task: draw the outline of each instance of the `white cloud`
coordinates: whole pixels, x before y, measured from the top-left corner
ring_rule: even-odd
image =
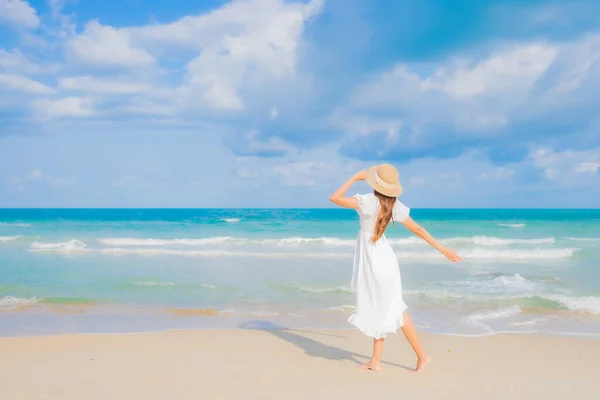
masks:
[[[283,164],[275,166],[272,170],[271,174],[277,178],[283,186],[314,186],[319,178],[319,175],[323,175],[323,170],[326,170],[330,168],[329,164],[317,161],[310,161],[308,162],[302,162]]]
[[[111,67],[132,68],[147,67],[153,65],[155,61],[154,57],[148,53],[145,49],[135,46],[128,30],[114,27],[101,25],[98,21],[94,20],[86,24],[83,32],[70,40],[68,47],[69,54],[78,61],[83,64],[94,67]]]
[[[31,171],[30,172],[25,179],[30,181],[34,181],[39,180],[44,176],[44,173],[41,171],[36,169]]]
[[[540,43],[518,45],[494,51],[488,58],[478,61],[454,60],[442,65],[437,65],[433,74],[423,77],[411,71],[411,66],[401,64],[382,74],[373,81],[359,87],[352,97],[352,106],[365,109],[380,108],[402,109],[408,112],[409,123],[426,125],[433,122],[451,124],[457,129],[466,132],[487,130],[505,126],[509,121],[510,112],[518,109],[525,101],[537,82],[550,67],[557,56],[558,50],[555,46]]]
[[[564,185],[573,185],[589,183],[589,179],[597,178],[597,172],[600,167],[600,151],[594,150],[568,150],[560,152],[547,147],[534,149],[529,156],[534,166],[542,170],[546,179],[553,181],[559,181]]]
[[[600,35],[591,35],[583,38],[577,41],[563,45],[561,49],[561,59],[557,69],[555,81],[551,87],[546,92],[544,96],[544,100],[549,101],[560,101],[579,90],[584,89],[583,85],[590,82],[600,71]]]
[[[47,65],[41,66],[31,62],[20,50],[14,49],[11,53],[3,49],[0,49],[0,68],[7,72],[27,74],[54,73],[58,69],[56,65]]]
[[[305,187],[314,186],[326,176],[333,167],[327,163],[316,161],[295,161],[284,163],[279,162],[274,165],[265,165],[259,166],[255,165],[254,160],[242,158],[238,160],[239,165],[236,171],[237,177],[243,179],[265,179],[269,181],[273,187]]]
[[[114,181],[113,183],[115,186],[124,187],[130,186],[137,182],[136,177],[132,175],[126,175]]]
[[[275,119],[277,118],[279,114],[277,109],[276,107],[272,107],[269,116],[270,114],[270,118]]]
[[[498,167],[490,171],[486,172],[482,172],[479,176],[479,180],[483,182],[490,182],[488,183],[507,181],[513,178],[516,172],[513,168],[505,167]]]
[[[74,20],[74,15],[67,15],[62,12],[63,7],[71,0],[49,0],[48,2],[50,7],[52,20],[58,26],[54,26],[52,30],[52,35],[61,38],[67,38],[75,35],[76,29],[76,24]]]
[[[41,83],[31,79],[25,76],[17,74],[10,74],[0,73],[0,87],[10,90],[18,91],[33,94],[50,94],[55,92],[55,90]]]
[[[53,186],[58,187],[68,186],[74,184],[76,179],[72,178],[60,178],[48,177],[47,180],[48,183]]]
[[[26,191],[34,185],[44,184],[48,184],[52,186],[66,186],[74,183],[76,179],[70,178],[60,178],[49,176],[40,169],[34,169],[24,176],[14,176],[3,180],[13,189],[19,191]]]
[[[28,28],[37,28],[40,22],[35,9],[29,5],[28,1],[18,0],[0,0],[0,23],[6,23],[21,26]]]
[[[526,93],[550,66],[556,57],[558,52],[556,48],[545,44],[533,44],[531,45],[518,46],[493,53],[490,57],[473,65],[468,62],[456,61],[448,66],[443,66],[432,76],[421,82],[421,90],[439,90],[458,100],[468,100],[478,96],[498,96],[502,94],[507,94],[514,100],[515,95]]]
[[[152,117],[163,116],[171,116],[177,113],[173,105],[163,101],[156,101],[145,96],[139,96],[130,100],[129,104],[124,105],[118,109],[127,113],[148,115]],[[180,120],[169,120],[161,119],[160,124],[174,124],[180,126],[187,125],[186,121]],[[195,125],[193,122],[188,125]],[[156,122],[160,122],[157,119]]]
[[[55,100],[47,99],[39,99],[33,102],[33,106],[36,113],[39,117],[44,118],[73,117],[89,117],[94,115],[93,101],[91,98],[79,97],[68,97]]]
[[[600,168],[600,163],[596,162],[583,162],[578,165],[575,171],[579,173],[590,173],[597,174],[597,173]]]
[[[79,91],[92,93],[111,94],[135,94],[148,92],[152,90],[152,86],[145,83],[138,83],[123,79],[110,79],[98,78],[91,76],[81,76],[77,77],[69,77],[59,79],[59,88],[66,90]]]
[[[574,124],[571,115],[577,115],[578,130],[582,130],[581,124],[590,125],[597,116],[590,105],[597,101],[597,94],[600,90],[600,35],[589,35],[566,42],[540,42],[495,46],[487,56],[438,62],[408,64],[402,63],[376,74],[358,86],[351,94],[349,102],[332,113],[328,122],[348,133],[343,149],[345,154],[360,157],[421,157],[426,154],[441,154],[447,148],[454,152],[479,145],[487,146],[491,138],[496,144],[506,140],[522,140],[522,136],[516,138],[518,126],[532,129],[528,138],[535,142],[545,130],[531,127],[548,125],[550,121],[564,122],[565,127]],[[375,134],[371,139],[364,136]]]
[[[342,129],[346,132],[358,135],[367,135],[376,132],[386,132],[391,136],[396,136],[404,125],[402,119],[398,118],[392,118],[372,117],[367,115],[363,115],[351,113],[347,113],[343,110],[335,110],[328,119],[328,122],[332,125]]]
[[[81,65],[94,68],[120,68],[119,73],[135,71],[134,81],[104,76],[103,82],[91,80],[98,78],[86,77],[64,78],[61,83],[62,88],[100,94],[126,93],[131,94],[147,92],[147,84],[155,84],[147,79],[159,77],[176,85],[159,96],[166,100],[157,104],[136,105],[111,103],[121,111],[150,113],[158,109],[158,114],[197,113],[198,109],[238,111],[257,104],[257,94],[266,101],[267,93],[280,91],[284,78],[286,88],[295,79],[300,79],[297,68],[302,42],[302,34],[307,21],[321,10],[324,0],[313,0],[308,3],[279,0],[235,0],[205,14],[185,17],[170,23],[119,27],[104,25],[95,20],[87,23],[83,31],[69,39],[66,47],[69,57]],[[154,69],[149,67],[170,63],[174,58],[183,68]]]
[[[239,91],[244,84],[255,85],[258,90],[263,83],[292,75],[296,72],[298,52],[301,41],[302,31],[307,20],[320,11],[324,0],[312,0],[309,4],[287,3],[282,0],[245,0],[232,2],[214,11],[200,16],[192,17],[188,16],[169,24],[161,24],[129,29],[130,34],[139,42],[151,47],[171,48],[175,46],[199,51],[199,55],[195,57],[187,64],[185,81],[180,92],[184,102],[190,107],[197,107],[200,99],[200,106],[215,109],[238,110],[245,106]]]
[[[237,144],[241,154],[274,154],[295,153],[297,148],[282,138],[276,136],[272,136],[265,138],[260,137],[260,132],[256,130],[247,131],[239,140]]]
[[[418,187],[441,188],[450,188],[454,189],[466,186],[462,175],[456,171],[451,173],[438,173],[414,176],[409,177],[407,187]]]

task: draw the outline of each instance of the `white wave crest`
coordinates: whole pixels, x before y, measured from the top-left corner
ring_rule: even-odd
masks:
[[[143,280],[139,280],[137,281],[131,281],[130,283],[135,286],[150,287],[167,287],[182,286],[182,284],[169,281],[165,281]],[[217,289],[214,285],[203,284],[199,287],[210,289]]]
[[[326,259],[339,258],[351,258],[353,254],[347,253],[275,253],[267,252],[263,253],[257,252],[241,252],[222,250],[188,250],[156,248],[103,248],[101,249],[87,249],[88,252],[92,252],[104,254],[121,255],[161,255],[184,256],[224,257],[243,257],[266,258],[322,258]]]
[[[47,252],[70,253],[75,253],[82,252],[86,251],[87,246],[84,242],[74,239],[67,242],[51,243],[35,242],[30,245],[30,251],[39,252]]]
[[[566,308],[572,311],[576,311],[585,312],[593,314],[600,314],[600,297],[595,297],[591,296],[583,297],[571,296],[556,294],[550,294],[552,295],[540,296],[548,300],[554,301],[560,304]]]
[[[144,246],[153,247],[177,245],[182,246],[199,246],[223,244],[252,245],[273,245],[277,246],[296,245],[307,245],[318,244],[336,246],[353,246],[356,241],[334,238],[308,238],[294,237],[278,239],[267,239],[257,240],[224,236],[223,237],[193,238],[160,239],[148,238],[110,238],[98,239],[99,242],[105,245],[118,246]]]
[[[10,241],[16,240],[22,237],[20,236],[0,236],[0,243],[4,243]]]
[[[36,297],[26,298],[22,298],[11,296],[0,297],[0,310],[4,310],[17,308],[36,304],[40,300]]]
[[[488,310],[475,313],[464,318],[470,322],[486,320],[491,320],[505,318],[521,313],[522,309],[516,305],[511,306],[493,310]]]
[[[550,244],[555,243],[555,238],[553,237],[533,239],[515,239],[481,236],[476,236],[468,238],[452,238],[447,240],[448,243],[465,243],[478,245],[483,246],[502,246],[514,244]]]
[[[211,237],[209,238],[200,238],[164,239],[142,238],[112,238],[98,239],[99,242],[105,245],[118,246],[156,246],[154,247],[163,246],[175,245],[190,246],[195,246],[212,245],[229,242],[234,242],[244,243],[248,241],[245,239],[239,239],[231,237]]]
[[[222,221],[230,223],[235,223],[240,221],[240,219],[238,218],[223,218]]]
[[[405,294],[436,300],[479,301],[503,300],[527,298],[538,295],[542,295],[552,288],[544,284],[526,279],[517,273],[513,275],[505,275],[497,276],[491,279],[483,279],[479,278],[439,283],[432,287],[409,291]]]
[[[349,239],[343,239],[332,237],[309,238],[297,237],[289,237],[291,238],[273,239],[266,239],[256,242],[259,244],[284,245],[318,245],[341,246],[352,246],[355,244],[355,240]]]
[[[518,322],[513,322],[508,325],[517,326],[533,326],[537,324],[538,322],[542,322],[546,321],[546,318],[533,318],[535,319]]]
[[[30,227],[31,225],[32,224],[22,223],[14,223],[0,222],[0,226],[6,226],[23,227]]]
[[[488,310],[477,312],[462,318],[463,321],[477,327],[489,332],[493,332],[493,328],[485,323],[486,322],[494,320],[508,318],[518,314],[522,311],[520,307],[514,305],[508,307],[492,310]]]
[[[600,238],[585,238],[571,237],[567,237],[564,239],[573,241],[592,242],[600,242]]]
[[[160,239],[148,238],[106,238],[98,239],[99,242],[105,245],[118,246],[144,246],[153,247],[174,245],[187,246],[200,246],[222,244],[253,245],[273,245],[278,246],[311,245],[315,244],[335,246],[354,246],[355,240],[322,237],[320,238],[309,238],[295,237],[276,239],[268,239],[256,240],[244,238],[239,238],[224,236],[223,237],[193,238]]]
[[[132,281],[131,284],[135,286],[154,287],[165,287],[176,286],[177,284],[173,282],[168,281],[164,282],[160,281]]]
[[[312,287],[300,286],[295,289],[299,292],[324,293],[340,293],[338,292],[347,293],[354,293],[354,290],[350,287],[346,286],[332,287],[323,287],[325,288]]]
[[[317,310],[315,311],[324,312],[333,312],[350,313],[354,312],[356,310],[356,306],[346,305],[342,305],[340,306],[330,307],[323,309]]]
[[[498,223],[498,226],[507,227],[518,228],[522,228],[526,226],[526,224],[522,223]]]
[[[535,283],[523,278],[520,274],[516,273],[513,275],[505,275],[499,276],[491,280],[493,287],[499,286],[503,288],[507,288],[518,289],[528,291],[536,290],[534,289],[538,286]]]
[[[440,242],[447,244],[469,244],[483,246],[505,246],[513,244],[551,244],[556,242],[555,237],[527,239],[491,237],[485,236],[474,236],[472,237],[457,237],[440,239]],[[393,245],[427,245],[427,243],[418,237],[409,237],[411,238],[388,239],[388,242]]]
[[[517,249],[504,250],[474,249],[461,252],[461,255],[466,259],[491,260],[513,260],[556,259],[571,258],[578,249],[576,248],[553,248],[551,249],[538,249],[516,250]]]
[[[326,259],[337,258],[349,258],[353,256],[352,252],[266,252],[236,251],[225,249],[204,249],[200,250],[194,249],[176,249],[152,246],[146,242],[134,242],[138,245],[145,243],[145,247],[129,247],[136,245],[128,239],[115,242],[110,238],[110,244],[119,243],[125,247],[90,248],[80,240],[71,240],[67,242],[51,243],[34,242],[30,247],[30,251],[39,252],[80,253],[84,252],[119,255],[161,255],[218,257],[218,256],[239,257],[276,258],[322,258]],[[558,259],[571,257],[578,249],[567,248],[545,249],[480,249],[475,249],[461,251],[461,255],[466,259],[483,260],[520,260],[543,259]],[[396,252],[397,257],[403,259],[432,260],[439,260],[442,256],[435,251],[419,252],[401,252]]]
[[[332,237],[320,237],[316,238],[300,237],[294,237],[271,239],[252,239],[224,236],[220,237],[160,239],[152,238],[102,238],[97,240],[102,244],[112,246],[146,246],[150,247],[169,246],[200,246],[226,244],[241,245],[251,245],[292,246],[309,246],[314,245],[336,247],[351,247],[355,245],[355,240]],[[514,244],[551,244],[556,242],[554,237],[531,239],[505,238],[480,236],[461,237],[442,239],[441,242],[449,244],[469,244],[483,246],[504,246]],[[425,241],[417,237],[387,239],[391,245],[428,245]]]
[[[509,249],[505,250],[487,249],[474,249],[461,251],[460,255],[465,259],[494,261],[499,260],[508,261],[513,260],[556,259],[570,258],[579,249],[571,248],[558,248],[554,249],[539,249],[523,250]],[[417,252],[396,252],[397,257],[401,259],[413,259],[432,260],[439,259],[441,255],[432,251],[427,253]]]
[[[253,311],[249,311],[247,315],[251,316],[260,317],[273,317],[282,315],[281,313],[272,311],[262,310],[257,310]]]

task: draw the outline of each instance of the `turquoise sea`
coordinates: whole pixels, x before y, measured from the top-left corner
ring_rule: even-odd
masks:
[[[354,240],[358,230],[358,217],[354,210],[325,209],[1,209],[0,214],[0,335],[31,335],[73,332],[134,332],[190,328],[235,328],[249,321],[264,321],[268,326],[342,328],[352,328],[346,321],[353,309],[354,299],[350,284]],[[600,210],[453,210],[413,209],[412,216],[436,237],[459,251],[465,260],[458,265],[449,262],[401,226],[390,227],[387,234],[399,257],[406,302],[418,327],[423,331],[465,335],[484,335],[499,332],[541,332],[563,334],[600,334]]]

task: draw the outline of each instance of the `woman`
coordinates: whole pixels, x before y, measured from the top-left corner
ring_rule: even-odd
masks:
[[[360,228],[356,242],[352,287],[356,289],[357,296],[356,311],[348,320],[366,335],[374,338],[374,346],[371,360],[361,368],[379,371],[385,334],[401,329],[418,357],[415,371],[421,370],[431,359],[422,348],[414,324],[406,311],[407,307],[402,297],[402,287],[398,261],[384,234],[390,220],[401,223],[412,232],[423,239],[440,252],[449,260],[455,262],[462,261],[456,252],[441,245],[423,228],[410,217],[410,209],[396,199],[402,192],[398,171],[388,163],[357,173],[333,193],[330,200],[341,207],[357,209],[360,219]],[[370,194],[348,197],[344,195],[354,183],[365,179],[374,192]]]

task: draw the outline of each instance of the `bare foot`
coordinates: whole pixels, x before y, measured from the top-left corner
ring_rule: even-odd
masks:
[[[431,362],[431,357],[429,356],[427,356],[422,359],[420,357],[417,362],[417,365],[415,369],[415,372],[417,372],[423,369],[428,364]]]
[[[362,365],[359,368],[367,370],[378,371],[380,371],[380,364],[378,363],[374,363],[373,361],[369,361],[369,362]]]

